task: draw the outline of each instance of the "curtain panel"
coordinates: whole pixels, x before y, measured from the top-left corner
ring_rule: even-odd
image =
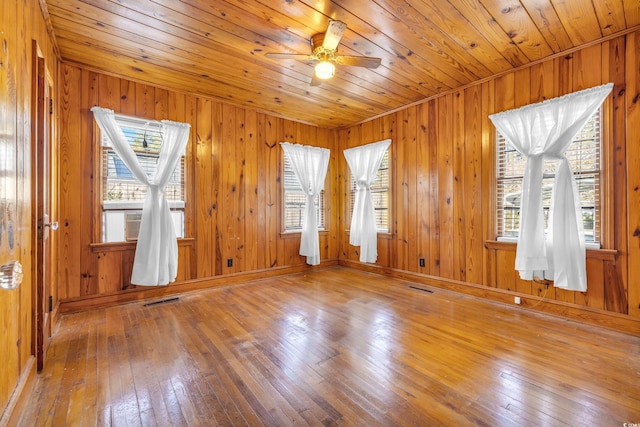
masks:
[[[517,109],[507,111],[489,116],[497,129],[526,159],[522,188],[520,212],[520,223],[515,266],[523,280],[531,280],[535,276],[553,280],[556,287],[577,291],[586,291],[586,254],[580,201],[575,180],[565,152],[575,137],[613,89],[613,84],[609,83]],[[542,197],[543,164],[545,158],[558,160],[549,215],[549,227],[545,234]]]
[[[283,142],[281,145],[285,153],[290,159],[294,173],[306,195],[306,200],[304,212],[299,254],[307,257],[307,264],[314,265],[320,264],[319,234],[318,235],[317,213],[315,202],[323,188],[329,162],[330,150],[322,148]]]
[[[375,178],[385,153],[391,143],[391,139],[377,142],[344,150],[344,154],[356,184],[357,188],[350,228],[350,245],[360,246],[360,261],[374,263],[377,259],[377,230],[374,210],[370,187]]]
[[[164,193],[165,188],[187,143],[190,130],[190,124],[162,120],[163,139],[155,175],[149,178],[140,165],[136,155],[117,122],[113,111],[95,106],[91,110],[99,127],[108,137],[116,153],[131,172],[138,182],[145,184],[148,188],[143,205],[140,229],[136,249],[131,280],[131,284],[146,286],[161,286],[174,281],[177,275],[178,259],[178,251],[177,240],[169,206]]]

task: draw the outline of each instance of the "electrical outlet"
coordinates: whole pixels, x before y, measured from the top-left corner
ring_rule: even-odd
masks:
[[[521,298],[519,296],[515,296],[514,299],[514,303],[517,304],[521,304]]]
[[[232,267],[233,265],[233,259],[231,258],[230,257],[227,261],[227,265],[228,267]]]
[[[420,258],[419,261],[419,266],[421,267],[425,267],[425,260],[424,258]]]

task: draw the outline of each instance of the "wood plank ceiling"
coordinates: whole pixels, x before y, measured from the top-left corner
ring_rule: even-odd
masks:
[[[476,81],[640,25],[640,0],[235,0],[45,0],[61,59],[97,70],[179,91],[209,96],[219,100],[327,128],[345,127]],[[339,19],[348,25],[338,49],[338,54],[380,57],[383,65],[373,70],[344,65],[339,66],[334,77],[319,86],[309,85],[314,70],[311,62],[266,58],[265,52],[310,53],[310,36],[326,30],[329,19]]]

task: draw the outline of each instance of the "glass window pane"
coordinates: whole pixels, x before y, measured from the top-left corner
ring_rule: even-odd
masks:
[[[601,122],[601,110],[598,110],[590,119],[583,129],[574,139],[565,154],[571,165],[575,177],[583,212],[582,216],[586,241],[599,242],[599,238],[600,162],[601,138],[600,126]],[[519,153],[498,133],[496,138],[497,156],[496,174],[497,216],[497,237],[517,237],[519,230],[519,218],[521,185],[526,162],[526,158]],[[545,228],[548,227],[548,213],[553,190],[553,184],[559,161],[555,160],[545,160],[543,174],[543,205],[545,217]]]
[[[387,150],[384,155],[379,168],[376,174],[375,180],[370,187],[374,209],[376,217],[376,225],[378,232],[389,232],[390,211],[389,209],[390,175],[390,167],[389,169],[390,159],[389,150]],[[351,186],[350,209],[349,219],[351,218],[355,201],[356,187],[356,183],[352,175],[351,180]]]
[[[138,236],[134,227],[134,221],[125,219],[135,218],[130,214],[140,211],[147,191],[147,186],[137,182],[134,176],[112,148],[106,134],[101,134],[102,156],[102,178],[103,242],[130,240]],[[129,143],[136,155],[139,165],[150,178],[155,174],[162,142],[162,125],[158,122],[145,120],[134,117],[116,115],[116,119]],[[177,164],[165,188],[165,195],[170,204],[178,237],[184,237],[185,177],[185,159],[183,155]]]
[[[306,194],[303,190],[294,172],[290,160],[286,154],[284,155],[283,176],[283,227],[285,232],[290,232],[301,231],[303,226],[304,210],[306,203]],[[323,189],[315,201],[318,227],[323,230],[325,226],[324,211],[324,191]]]

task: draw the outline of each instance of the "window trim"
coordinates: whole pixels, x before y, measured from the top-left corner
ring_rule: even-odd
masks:
[[[387,217],[388,226],[386,230],[377,228],[376,229],[378,236],[389,236],[393,235],[392,224],[393,224],[392,209],[393,204],[392,195],[392,182],[393,184],[392,165],[393,154],[392,150],[393,144],[390,144],[385,154],[388,158],[387,172],[388,178],[388,183],[387,192],[388,196]],[[349,235],[355,200],[354,179],[348,164],[346,166],[349,171],[347,182],[347,192],[348,200],[345,225],[345,230],[348,236]]]
[[[287,230],[285,227],[285,191],[285,164],[287,157],[284,150],[280,150],[280,163],[278,167],[280,174],[280,184],[278,189],[279,199],[278,206],[281,208],[278,216],[279,224],[279,233],[281,237],[288,236],[299,236],[302,232],[302,228],[298,229],[293,229]],[[324,224],[318,226],[318,231],[321,235],[328,232],[329,230],[328,204],[327,195],[327,179],[330,175],[327,173],[321,192],[322,200],[319,200],[319,205],[317,211],[323,220]],[[319,209],[321,205],[323,209]]]
[[[108,203],[109,207],[105,207],[103,196],[105,181],[103,178],[103,151],[105,147],[102,144],[102,134],[100,128],[94,119],[92,120],[93,126],[93,132],[92,137],[94,150],[93,157],[93,169],[94,183],[93,188],[94,194],[92,204],[93,214],[92,241],[91,245],[99,245],[116,246],[131,243],[131,241],[107,242],[103,242],[104,213],[109,211],[126,210],[133,212],[142,210],[143,200],[132,202],[120,202],[129,205],[121,208],[112,203]],[[190,142],[189,140],[182,155],[183,169],[183,184],[184,188],[182,201],[168,201],[170,210],[172,211],[177,210],[181,211],[183,216],[183,227],[184,237],[178,237],[178,241],[192,239],[189,235],[190,223],[189,219],[192,214],[192,206],[189,202],[190,189],[189,185],[190,169],[189,165],[190,153]],[[151,119],[123,113],[115,113],[116,117],[120,116],[137,120],[144,122],[151,122],[158,123],[162,119]]]

